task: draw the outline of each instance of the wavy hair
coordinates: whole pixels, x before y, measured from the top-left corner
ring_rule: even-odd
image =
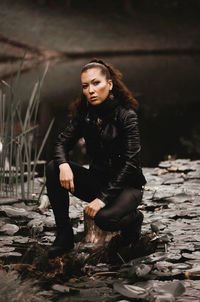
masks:
[[[134,110],[137,110],[139,105],[137,100],[134,97],[131,92],[123,82],[122,79],[122,74],[119,70],[115,69],[112,65],[105,62],[106,61],[100,60],[95,58],[85,65],[83,67],[81,71],[81,74],[91,68],[97,67],[101,69],[101,73],[105,75],[107,79],[111,79],[113,83],[112,93],[119,101],[120,104],[124,107],[128,109],[130,108]],[[73,102],[70,104],[69,108],[70,112],[70,116],[75,116],[79,114],[83,114],[87,109],[87,100],[83,93],[81,92],[80,96]]]

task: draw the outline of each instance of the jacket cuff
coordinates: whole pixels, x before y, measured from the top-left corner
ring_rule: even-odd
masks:
[[[100,200],[106,205],[108,204],[107,197],[106,199],[107,196],[102,193],[101,193],[96,197]]]
[[[63,159],[61,160],[62,159],[58,160],[55,159],[55,162],[58,167],[60,167],[58,166],[64,163],[68,163],[68,161]]]
[[[99,205],[101,208],[105,207],[106,204],[104,204],[106,203],[101,200],[99,198],[98,201]]]

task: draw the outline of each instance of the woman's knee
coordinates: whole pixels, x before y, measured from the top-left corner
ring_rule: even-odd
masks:
[[[112,217],[108,216],[103,210],[101,210],[95,215],[94,220],[96,225],[101,229],[105,231],[117,231],[118,229],[118,225],[119,221],[118,221]]]

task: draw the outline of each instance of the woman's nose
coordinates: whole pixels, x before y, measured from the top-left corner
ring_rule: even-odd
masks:
[[[94,91],[94,89],[93,85],[90,85],[89,88],[89,92],[91,95]]]

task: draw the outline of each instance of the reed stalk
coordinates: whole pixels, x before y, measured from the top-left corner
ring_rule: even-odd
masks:
[[[18,84],[21,73],[21,67],[23,64],[24,58],[23,58],[18,72],[15,81],[9,84],[1,80],[2,90],[0,86],[0,140],[1,144],[0,157],[0,197],[7,197],[14,196],[19,199],[19,192],[22,199],[31,199],[32,195],[34,192],[34,181],[38,162],[54,122],[54,120],[51,121],[41,144],[38,149],[34,138],[39,126],[37,120],[40,98],[40,91],[46,74],[48,70],[48,64],[46,67],[41,79],[35,83],[26,109],[25,116],[22,116],[22,106],[20,98],[18,94]],[[44,185],[39,193],[39,197],[44,189]],[[20,130],[16,131],[16,124]],[[26,171],[26,182],[24,177]],[[20,184],[20,193],[18,189]]]

